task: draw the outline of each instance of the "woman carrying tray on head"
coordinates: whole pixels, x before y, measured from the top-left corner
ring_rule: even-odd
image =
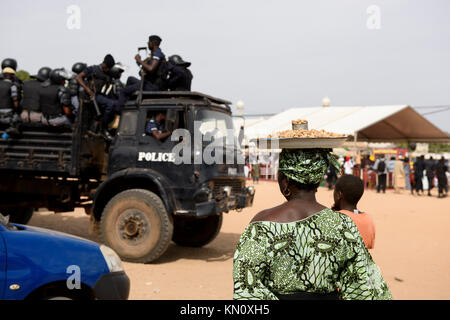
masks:
[[[280,155],[279,168],[279,189],[288,201],[278,206],[258,213],[244,231],[235,251],[233,272],[234,286],[234,299],[392,299],[390,291],[367,249],[357,228],[350,218],[344,214],[334,212],[316,201],[315,194],[329,163],[339,167],[339,165],[328,149],[283,149]]]

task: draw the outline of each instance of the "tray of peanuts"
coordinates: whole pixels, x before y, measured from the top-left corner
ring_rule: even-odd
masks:
[[[298,119],[292,121],[292,130],[287,130],[271,134],[266,138],[251,139],[251,141],[256,141],[259,148],[274,149],[298,149],[321,148],[334,148],[339,147],[347,141],[348,137],[345,135],[322,130],[308,129],[308,123],[306,120]]]

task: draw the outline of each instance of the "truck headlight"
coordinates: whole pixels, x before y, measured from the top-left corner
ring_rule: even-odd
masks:
[[[123,271],[123,267],[122,262],[120,258],[114,250],[104,245],[100,245],[100,250],[107,264],[108,268],[110,272],[116,272]]]
[[[253,196],[255,194],[255,190],[253,186],[248,186],[247,189],[249,193],[249,194]]]
[[[231,192],[232,187],[228,186],[224,186],[226,187],[223,187],[223,190],[228,198],[229,196],[230,198]]]

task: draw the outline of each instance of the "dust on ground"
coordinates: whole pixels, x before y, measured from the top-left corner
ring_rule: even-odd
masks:
[[[434,190],[433,197],[421,196],[412,196],[408,193],[396,194],[389,190],[384,194],[367,189],[358,205],[359,209],[372,214],[376,227],[375,248],[370,251],[374,260],[381,270],[391,290],[394,299],[450,299],[450,242],[448,237],[450,222],[450,198],[438,199]],[[161,258],[150,264],[124,263],[125,269],[131,281],[130,299],[197,299],[201,300],[232,299],[233,291],[232,271],[234,250],[241,233],[255,214],[262,210],[281,204],[284,200],[275,182],[260,182],[256,186],[256,193],[253,207],[245,209],[241,212],[234,211],[224,215],[223,225],[220,233],[214,241],[201,248],[180,247],[172,243]],[[36,212],[31,220],[30,225],[57,230],[100,242],[99,237],[88,234],[89,218],[82,209],[77,209],[73,212],[56,214],[43,211]],[[320,187],[317,194],[318,201],[324,205],[331,206],[333,201],[331,190]]]

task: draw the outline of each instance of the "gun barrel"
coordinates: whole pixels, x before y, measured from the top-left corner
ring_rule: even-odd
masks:
[[[91,100],[93,102],[95,110],[97,116],[100,116],[101,114],[98,104],[95,97],[92,97]]]

